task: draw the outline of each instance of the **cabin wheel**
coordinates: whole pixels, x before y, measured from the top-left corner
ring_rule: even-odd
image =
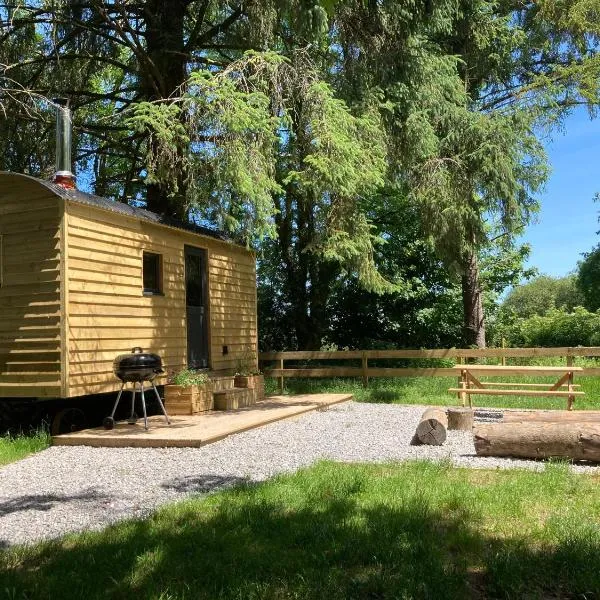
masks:
[[[72,407],[61,410],[57,413],[52,420],[51,431],[51,435],[58,435],[81,430],[87,428],[87,420],[84,411],[78,408]]]

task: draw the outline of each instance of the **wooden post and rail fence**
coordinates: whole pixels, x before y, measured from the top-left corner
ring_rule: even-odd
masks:
[[[259,360],[266,376],[277,378],[283,391],[285,378],[325,378],[352,377],[361,378],[366,387],[371,377],[435,377],[444,376],[457,378],[457,367],[371,367],[368,362],[373,360],[426,359],[445,359],[454,360],[456,364],[468,364],[479,359],[497,359],[501,365],[506,365],[506,359],[515,358],[548,358],[565,357],[565,366],[572,367],[575,357],[600,357],[600,347],[562,347],[558,348],[526,348],[440,349],[320,351],[267,352],[259,354]],[[330,366],[326,367],[286,366],[284,362],[329,361],[360,361],[360,366]],[[579,373],[580,376],[599,376],[600,372],[600,367],[583,367]]]

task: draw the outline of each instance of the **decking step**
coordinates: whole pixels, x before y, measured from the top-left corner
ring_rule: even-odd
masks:
[[[235,386],[234,380],[234,376],[210,376],[210,380],[212,385],[212,389],[215,393],[227,390],[233,389]]]
[[[256,400],[256,390],[249,388],[233,388],[215,392],[214,393],[214,410],[233,410],[255,404]]]

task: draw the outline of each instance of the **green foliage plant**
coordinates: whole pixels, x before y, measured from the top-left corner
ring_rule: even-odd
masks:
[[[360,73],[366,81],[381,85],[397,165],[423,215],[423,231],[448,269],[455,273],[461,284],[465,306],[465,343],[485,344],[484,314],[481,300],[483,288],[476,255],[497,241],[510,248],[537,209],[536,195],[546,179],[548,171],[539,130],[559,125],[572,106],[585,103],[593,114],[598,99],[599,63],[596,50],[598,42],[598,0],[544,0],[534,3],[493,2],[467,0],[456,2],[454,11],[443,3],[431,9],[429,23],[422,36],[414,35],[401,8],[391,2],[376,3],[376,7],[364,9],[364,30],[357,35],[356,26],[350,30],[355,39],[348,39],[348,50],[358,43],[362,52],[348,53],[364,63]],[[391,60],[408,66],[397,53],[408,46],[412,51],[410,68],[389,69]],[[376,38],[385,39],[387,44],[376,45]]]
[[[208,383],[209,379],[206,373],[200,372],[196,370],[186,368],[174,373],[170,378],[170,383],[184,387],[191,387],[196,386],[200,387],[205,385]]]
[[[251,376],[260,374],[260,371],[257,367],[257,356],[255,351],[251,348],[246,348],[236,362],[236,375],[245,376]]]
[[[503,334],[511,347],[557,347],[580,346],[600,346],[600,312],[591,312],[582,307],[576,307],[572,312],[564,309],[552,309],[542,315],[534,315],[528,318],[517,319],[504,329]]]
[[[589,252],[584,254],[584,259],[578,264],[577,283],[578,287],[583,297],[585,306],[588,310],[595,311],[600,309],[600,245]]]
[[[564,277],[552,277],[545,275],[541,275],[524,284],[514,287],[508,295],[502,304],[502,310],[511,313],[518,318],[528,318],[536,315],[543,316],[551,310],[563,308],[570,312],[577,306],[583,305],[584,299],[578,288],[576,276],[572,275]]]
[[[150,210],[223,227],[242,242],[270,253],[278,273],[271,292],[282,282],[281,303],[295,329],[290,337],[299,347],[320,347],[330,289],[339,278],[354,278],[367,291],[409,293],[411,285],[400,276],[380,269],[381,246],[394,235],[378,226],[383,216],[397,207],[375,201],[383,184],[397,186],[421,213],[419,237],[425,238],[461,288],[466,316],[464,326],[466,343],[485,343],[484,309],[486,282],[480,273],[479,256],[497,243],[510,250],[536,210],[536,195],[548,173],[539,133],[560,125],[573,106],[586,104],[594,116],[600,95],[599,23],[600,0],[539,0],[535,2],[472,0],[407,1],[321,0],[254,0],[250,2],[116,2],[39,0],[0,6],[0,168],[47,176],[52,172],[51,109],[30,110],[42,98],[69,95],[78,108],[74,136],[79,168],[89,173],[95,192],[124,201],[147,202]]]

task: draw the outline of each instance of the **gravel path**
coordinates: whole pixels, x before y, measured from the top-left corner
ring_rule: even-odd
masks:
[[[542,469],[543,463],[528,460],[476,457],[470,433],[450,431],[443,447],[411,446],[410,442],[424,407],[357,403],[349,402],[235,435],[202,448],[141,449],[133,448],[54,447],[0,469],[0,547],[56,537],[73,530],[98,529],[121,519],[146,515],[162,504],[193,494],[219,489],[244,480],[260,481],[282,472],[291,472],[322,458],[348,462],[450,458],[456,465],[480,468],[519,468]],[[572,470],[600,472],[600,467],[575,465]]]

